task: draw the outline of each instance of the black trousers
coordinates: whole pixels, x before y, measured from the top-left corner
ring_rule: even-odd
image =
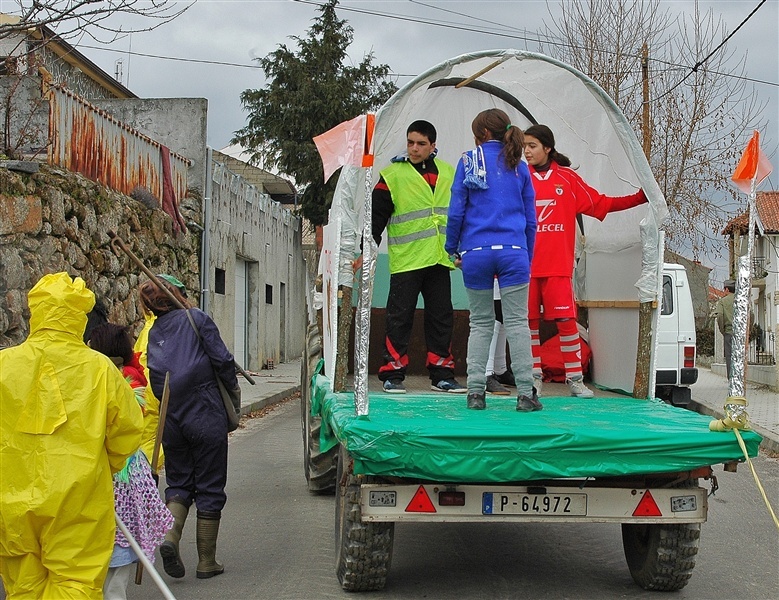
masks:
[[[408,349],[418,297],[421,292],[424,303],[424,329],[427,351],[426,364],[433,384],[454,377],[454,362],[451,352],[451,341],[453,325],[453,310],[451,298],[451,282],[450,269],[442,265],[434,265],[422,269],[390,275],[390,285],[386,308],[384,363],[379,371],[379,380],[405,378],[408,362]]]

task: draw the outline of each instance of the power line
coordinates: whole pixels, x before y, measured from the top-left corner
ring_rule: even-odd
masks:
[[[539,44],[575,49],[580,47],[571,44],[555,41],[550,37],[537,34],[532,36],[525,30],[513,30],[522,31],[523,35],[504,32],[481,29],[451,22],[439,22],[431,20],[339,5],[339,10],[380,17],[468,32],[490,35]],[[127,51],[84,44],[78,44],[79,47],[163,60],[254,69],[262,69],[260,65],[177,57],[138,52]],[[661,73],[681,69],[692,69],[683,79],[654,100],[658,100],[676,88],[711,57],[767,0],[763,0],[750,14],[721,44],[704,59],[692,67],[656,58],[650,57],[651,62],[664,65],[666,69],[657,69]],[[413,4],[447,12],[493,25],[505,27],[504,25],[462,13],[452,11],[414,0],[408,0]],[[711,71],[712,74],[770,86],[779,87],[779,82],[770,82],[745,76]],[[314,0],[292,0],[299,3],[321,7],[325,5]],[[417,75],[393,73],[394,77],[414,77]],[[638,54],[632,55],[628,53],[622,56],[639,58]]]
[[[727,42],[756,12],[767,0],[762,0],[737,27],[727,36],[723,40],[718,46],[703,59],[697,62],[683,78],[668,90],[653,100],[657,101],[661,99],[677,88],[702,66],[717,52],[724,46]]]
[[[204,64],[210,64],[224,66],[229,66],[256,69],[261,69],[261,65],[255,65],[217,61],[167,56],[136,52],[83,44],[78,44],[78,48],[86,48],[129,55],[166,60],[185,62]]]

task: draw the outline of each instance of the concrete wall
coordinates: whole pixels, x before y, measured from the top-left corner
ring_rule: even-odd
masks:
[[[8,144],[8,150],[13,151],[20,158],[24,155],[28,156],[36,154],[45,159],[47,151],[47,145],[49,137],[48,127],[49,113],[49,103],[41,97],[41,80],[36,77],[21,76],[23,77],[0,77],[0,132],[3,147],[6,143],[5,132],[5,122],[10,121]]]
[[[210,219],[205,224],[210,254],[206,285],[208,297],[208,308],[229,348],[237,355],[235,344],[236,305],[236,279],[241,277],[237,267],[246,264],[247,291],[245,303],[246,317],[246,343],[244,368],[255,371],[265,367],[269,359],[277,363],[295,359],[302,356],[306,324],[305,291],[305,265],[302,249],[302,235],[300,219],[221,164],[213,162]],[[223,294],[216,291],[216,272],[218,268],[224,277]]]
[[[97,106],[104,109],[118,119],[192,161],[188,174],[188,185],[191,195],[202,198],[204,193],[206,172],[207,117],[208,101],[202,98],[167,98],[163,99],[110,99],[90,100]]]

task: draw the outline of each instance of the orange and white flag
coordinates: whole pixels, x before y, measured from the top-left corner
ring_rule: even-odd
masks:
[[[759,144],[759,132],[755,130],[731,178],[737,188],[747,194],[751,194],[751,184],[754,179],[756,188],[772,171],[772,166],[761,150]]]
[[[372,142],[375,124],[375,114],[366,114],[342,123],[322,134],[313,138],[315,144],[322,160],[324,171],[324,179],[326,183],[336,170],[345,165],[351,165],[361,167],[373,166]]]

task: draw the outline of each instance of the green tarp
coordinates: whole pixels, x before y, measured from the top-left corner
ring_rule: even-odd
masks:
[[[596,477],[683,471],[744,458],[733,432],[710,432],[708,426],[711,418],[655,400],[643,400],[626,397],[583,399],[572,397],[543,397],[543,411],[522,414],[515,410],[516,398],[488,396],[486,411],[467,410],[464,394],[370,394],[370,414],[362,418],[355,415],[353,393],[330,393],[328,380],[322,374],[313,378],[312,414],[323,417],[321,448],[325,450],[343,443],[354,459],[354,469],[357,474],[401,477],[446,482],[512,482],[564,477]],[[743,431],[742,435],[750,456],[756,456],[761,437],[752,431]]]

